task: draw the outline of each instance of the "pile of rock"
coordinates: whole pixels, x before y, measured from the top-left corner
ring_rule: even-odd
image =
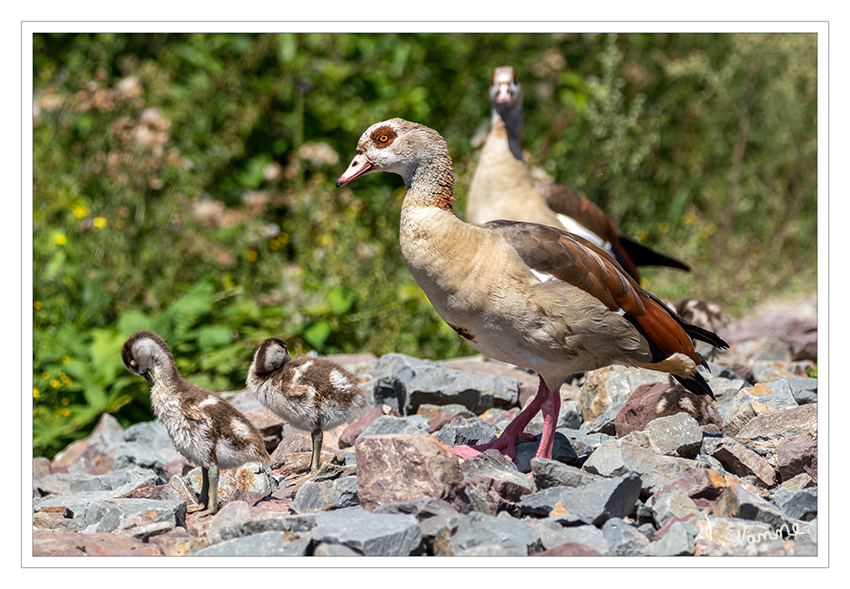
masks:
[[[310,466],[310,435],[294,431],[243,391],[226,396],[261,429],[274,462],[267,468],[251,465],[221,474],[222,509],[214,516],[187,515],[187,508],[197,503],[201,472],[175,452],[161,423],[140,423],[125,429],[106,414],[90,437],[75,443],[53,459],[33,459],[33,555],[163,555],[228,556],[591,555],[817,555],[817,379],[807,376],[815,366],[809,361],[770,357],[764,343],[744,342],[705,374],[718,397],[716,405],[671,383],[665,374],[614,366],[586,374],[564,386],[553,460],[534,458],[538,440],[520,441],[513,462],[493,450],[464,461],[452,453],[451,445],[487,442],[499,434],[537,389],[537,376],[518,368],[477,357],[438,363],[396,354],[335,358],[363,377],[362,387],[373,398],[373,408],[355,421],[326,434],[320,473],[294,488],[286,478]],[[543,420],[538,416],[525,431],[539,438]]]

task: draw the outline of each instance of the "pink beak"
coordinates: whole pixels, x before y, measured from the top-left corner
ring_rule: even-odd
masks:
[[[495,104],[510,103],[512,98],[509,88],[506,84],[500,84],[497,89],[497,92],[495,98]]]
[[[373,171],[374,165],[360,149],[358,152],[355,156],[346,170],[339,178],[336,183],[336,186],[339,187],[352,181],[357,178]]]

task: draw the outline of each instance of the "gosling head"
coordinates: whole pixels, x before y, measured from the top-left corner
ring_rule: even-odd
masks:
[[[262,343],[255,353],[253,365],[254,371],[259,375],[265,375],[273,372],[286,364],[291,358],[285,343],[279,339],[275,338],[269,338],[262,342]]]
[[[165,342],[156,334],[144,331],[133,334],[123,345],[121,353],[122,360],[129,371],[146,379],[149,383],[153,385],[153,375],[167,363],[173,364],[174,360]]]

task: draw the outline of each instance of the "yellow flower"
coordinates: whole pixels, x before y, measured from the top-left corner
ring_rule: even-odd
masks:
[[[40,396],[40,392],[38,388],[34,387],[33,388],[33,398],[38,399]]]
[[[55,236],[54,240],[57,245],[64,245],[67,241],[67,237],[63,234],[60,233]]]
[[[34,304],[34,308],[38,310],[41,310],[43,307],[42,303],[39,301],[35,301]]]
[[[697,219],[696,220],[696,216],[691,213],[684,213],[681,220],[682,224],[687,225],[694,223]]]
[[[320,237],[319,242],[319,246],[323,246],[327,245],[330,241],[330,235],[326,234]]]
[[[45,370],[42,374],[42,377],[46,380],[50,379],[50,373],[46,371]]]
[[[61,384],[59,380],[57,379],[52,379],[50,382],[51,387],[55,388],[59,388]]]
[[[279,242],[276,238],[272,238],[269,242],[269,248],[272,250],[277,250],[280,246]]]
[[[659,232],[663,234],[669,231],[669,224],[665,222],[663,222],[659,224]]]
[[[255,262],[257,259],[257,252],[254,250],[248,250],[246,257],[249,262]]]
[[[94,226],[99,229],[101,229],[106,226],[106,219],[103,217],[96,217],[94,220]]]
[[[69,403],[70,402],[68,398],[67,397],[63,397],[60,402],[63,406],[67,406]]]
[[[65,355],[61,357],[62,364],[63,363],[68,363],[70,359],[67,355]]]
[[[72,383],[72,379],[68,376],[67,375],[63,375],[60,377],[60,381],[66,386],[70,385]]]
[[[276,238],[278,242],[281,246],[285,245],[289,243],[289,235],[287,234],[281,234]]]
[[[62,409],[61,413],[64,417],[68,417],[72,414],[71,413],[70,409],[66,408],[64,408],[65,409]]]
[[[79,218],[83,218],[87,216],[88,212],[87,208],[81,205],[75,205],[72,210],[75,217]]]

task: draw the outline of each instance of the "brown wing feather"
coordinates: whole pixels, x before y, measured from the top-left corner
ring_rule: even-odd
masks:
[[[548,226],[499,220],[485,224],[498,229],[527,265],[534,270],[551,274],[557,278],[581,289],[597,298],[613,312],[621,309],[634,318],[647,335],[665,355],[683,353],[695,362],[701,362],[687,333],[670,312],[647,293],[629,276],[609,253],[579,236]]]

